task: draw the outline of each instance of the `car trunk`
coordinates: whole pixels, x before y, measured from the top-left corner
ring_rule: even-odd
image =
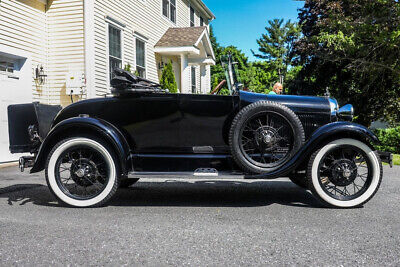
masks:
[[[32,151],[35,147],[35,141],[39,141],[44,139],[50,131],[51,125],[55,117],[62,108],[59,106],[41,104],[38,102],[27,104],[10,105],[8,108],[9,140],[10,144],[10,153],[17,153],[36,152]],[[37,140],[32,139],[32,132],[37,134]],[[34,130],[29,133],[29,126],[34,126]]]

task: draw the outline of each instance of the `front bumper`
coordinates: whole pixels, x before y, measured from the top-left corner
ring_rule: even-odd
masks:
[[[390,165],[391,168],[393,168],[393,154],[389,152],[377,151],[378,154],[382,162],[384,162]]]

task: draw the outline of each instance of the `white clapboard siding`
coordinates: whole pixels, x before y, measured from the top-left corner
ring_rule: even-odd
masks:
[[[84,71],[84,35],[83,12],[83,0],[49,0],[47,6],[40,1],[34,0],[0,0],[0,45],[3,45],[30,53],[32,60],[32,74],[37,65],[43,66],[46,75],[48,75],[46,84],[42,86],[37,86],[34,80],[32,80],[32,92],[34,100],[50,104],[56,104],[69,105],[70,99],[65,92],[65,80],[66,74],[70,71]]]
[[[42,65],[46,71],[48,69],[46,52],[47,50],[47,17],[45,11],[45,5],[38,1],[31,1],[27,0],[23,1],[15,0],[0,0],[0,45],[1,45],[27,52],[31,55],[32,65],[32,71],[38,65]],[[34,101],[48,102],[48,85],[37,87],[33,79],[32,80],[32,92]]]
[[[50,90],[49,95],[49,100],[50,104],[61,104],[64,106],[71,103],[70,97],[66,93],[66,75],[70,72],[80,72],[84,73],[85,68],[84,33],[84,23],[83,0],[55,0],[49,2],[49,6],[47,11],[48,29],[48,68],[49,66],[48,77]],[[81,98],[74,97],[76,100]],[[86,98],[85,95],[81,97]]]
[[[65,77],[68,72],[85,71],[84,6],[84,0],[49,0],[47,5],[37,0],[0,0],[0,45],[28,52],[31,57],[33,75],[35,66],[43,66],[45,72],[48,76],[46,84],[38,87],[32,78],[32,91],[33,99],[44,103],[68,105],[71,99],[65,94]],[[159,74],[154,51],[154,46],[169,27],[188,27],[190,22],[189,2],[185,0],[177,0],[177,24],[171,22],[162,15],[162,0],[95,0],[94,5],[94,19],[95,23],[94,32],[94,62],[96,95],[100,96],[108,92],[109,87],[108,74],[108,52],[107,39],[108,33],[106,18],[108,16],[126,25],[123,31],[123,65],[130,64],[134,69],[136,65],[136,50],[134,31],[148,38],[146,45],[146,59],[147,77],[154,81],[158,81]],[[198,10],[196,10],[196,26],[200,25],[200,20]],[[200,68],[197,68],[197,82],[200,87]],[[188,72],[186,79],[190,80],[190,72]],[[179,58],[174,59],[179,63]]]
[[[123,31],[123,61],[122,65],[130,64],[134,70],[136,63],[136,49],[134,31],[148,38],[146,45],[146,60],[147,78],[156,82],[159,80],[159,73],[156,62],[156,56],[153,48],[169,27],[186,27],[190,26],[190,14],[188,1],[184,0],[177,0],[177,23],[173,23],[163,16],[162,11],[162,0],[126,0],[122,1],[118,0],[96,0],[95,5],[95,76],[96,94],[99,96],[107,93],[109,88],[108,81],[108,58],[107,21],[106,17],[109,17],[124,25]],[[200,68],[196,69],[198,86],[200,86]],[[196,26],[200,25],[200,19],[197,12],[196,19]],[[191,79],[190,75],[185,78]]]

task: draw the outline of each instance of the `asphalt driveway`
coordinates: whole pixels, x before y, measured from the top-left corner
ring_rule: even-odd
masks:
[[[400,168],[385,168],[385,176],[381,189],[375,198],[363,208],[348,210],[322,209],[310,194],[284,179],[264,182],[256,181],[200,181],[157,180],[150,182],[140,182],[132,188],[120,190],[108,207],[95,209],[77,209],[60,207],[45,185],[43,173],[32,175],[18,173],[16,167],[0,169],[0,265],[149,265],[154,266],[177,265],[209,265],[213,266],[242,265],[317,265],[331,266],[346,265],[400,265]]]

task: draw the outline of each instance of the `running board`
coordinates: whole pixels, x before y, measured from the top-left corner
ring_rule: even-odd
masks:
[[[198,169],[194,172],[131,172],[128,174],[128,178],[133,179],[138,179],[136,178],[145,179],[158,179],[156,178],[165,179],[245,179],[245,175],[241,173],[218,172],[218,171],[214,169],[210,169],[206,168],[207,169]]]

